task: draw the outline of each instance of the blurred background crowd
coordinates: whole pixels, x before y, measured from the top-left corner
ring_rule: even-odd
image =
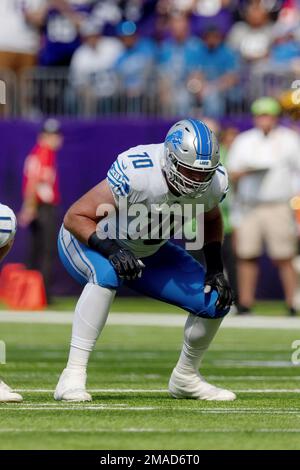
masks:
[[[298,121],[300,112],[300,0],[0,0],[0,82],[5,83],[6,95],[0,94],[0,201],[8,204],[18,213],[22,236],[17,239],[10,260],[25,262],[30,269],[40,269],[45,280],[47,296],[71,294],[74,290],[57,260],[55,247],[59,221],[72,202],[104,177],[111,163],[122,150],[138,144],[160,142],[174,120],[189,116],[205,120],[219,137],[222,161],[230,175],[230,191],[222,206],[225,225],[224,257],[226,270],[236,294],[238,313],[251,313],[256,298],[285,299],[285,311],[294,316],[300,305],[298,244],[300,232],[300,145]]]
[[[0,0],[0,78],[4,78],[7,84],[7,93],[14,95],[3,112],[35,116],[41,114],[80,115],[94,115],[134,113],[175,116],[201,113],[214,118],[245,113],[250,102],[259,95],[279,94],[287,106],[291,104],[288,88],[300,69],[300,0]]]

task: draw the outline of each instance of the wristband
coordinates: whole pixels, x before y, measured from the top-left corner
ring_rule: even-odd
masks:
[[[88,242],[88,246],[92,249],[103,255],[107,258],[109,258],[109,256],[114,255],[120,250],[120,246],[113,240],[107,238],[102,240],[98,237],[96,232],[95,232],[89,237]]]
[[[207,274],[211,274],[222,273],[223,271],[222,247],[222,246],[221,242],[214,241],[205,245],[204,244],[203,250],[205,257],[207,270]]]

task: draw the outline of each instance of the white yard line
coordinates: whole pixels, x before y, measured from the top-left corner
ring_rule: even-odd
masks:
[[[91,428],[77,430],[73,428],[58,428],[54,430],[49,429],[9,428],[1,428],[0,433],[4,434],[11,433],[56,433],[73,433],[77,434],[88,433],[164,433],[170,433],[174,434],[174,428],[167,429],[155,428],[123,428],[119,429],[103,428]],[[234,428],[224,428],[204,429],[198,428],[200,429],[176,429],[176,433],[187,433],[191,434],[200,433],[238,433],[240,434],[244,432],[261,433],[300,433],[300,429],[281,428],[275,429],[277,428],[251,428],[242,430]]]
[[[123,313],[111,313],[108,318],[108,325],[124,325],[145,326],[174,327],[183,327],[186,319],[186,314],[175,314],[139,313],[134,314],[125,312]],[[277,317],[257,316],[250,317],[227,316],[222,324],[222,328],[263,329],[276,329],[285,330],[300,329],[300,318]],[[0,323],[25,323],[48,324],[72,324],[73,312],[46,311],[48,312],[38,311],[34,312],[30,311],[17,312],[13,311],[0,311]]]
[[[294,415],[300,418],[300,409],[286,408],[288,409],[264,408],[260,409],[244,408],[207,408],[207,409],[191,407],[178,407],[156,406],[132,406],[128,405],[124,406],[117,405],[117,406],[111,404],[107,405],[103,404],[83,404],[71,403],[67,404],[63,403],[54,404],[31,405],[21,404],[7,404],[0,407],[0,412],[4,413],[6,411],[58,411],[109,411],[125,412],[138,411],[167,411],[184,412],[191,411],[192,413],[205,414],[231,414],[276,415]]]
[[[300,389],[298,388],[296,389],[243,389],[239,390],[235,389],[234,391],[237,393],[300,393]]]
[[[277,382],[281,382],[286,380],[291,381],[300,381],[300,376],[285,376],[281,375],[275,376],[261,375],[257,376],[253,375],[248,375],[236,376],[232,375],[224,376],[211,375],[207,375],[204,377],[208,380],[213,380],[217,381],[219,380],[231,382],[234,381],[261,381],[270,382],[274,381]]]
[[[276,361],[254,360],[233,360],[227,359],[229,360],[220,360],[210,361],[210,365],[225,367],[236,368],[243,368],[264,367],[275,368],[285,368],[300,367],[296,365],[289,361]]]
[[[115,388],[107,389],[98,388],[94,389],[87,389],[92,393],[169,393],[167,389],[121,389]],[[250,388],[248,389],[234,389],[233,391],[237,393],[300,393],[300,388],[286,389],[277,389],[279,388],[272,389],[268,388],[264,389],[254,389]],[[55,391],[52,389],[17,389],[16,392],[33,393],[52,393]]]

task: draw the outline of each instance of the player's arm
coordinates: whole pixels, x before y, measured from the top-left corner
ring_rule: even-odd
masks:
[[[219,206],[212,209],[204,214],[204,244],[215,243],[213,242],[222,244],[223,240],[223,222],[221,212]]]
[[[208,292],[212,289],[216,289],[219,295],[216,306],[220,309],[228,308],[232,304],[233,298],[232,292],[227,280],[224,275],[223,270],[222,250],[223,236],[223,222],[221,212],[219,206],[218,206],[205,213],[204,220],[204,247],[203,249],[207,266],[205,282],[205,292]]]
[[[128,250],[121,248],[116,241],[108,238],[104,239],[99,238],[96,231],[98,222],[104,218],[110,216],[117,210],[115,199],[109,186],[106,179],[93,188],[72,205],[64,217],[64,227],[74,235],[78,240],[104,256],[109,260],[120,277],[128,280],[132,280],[140,276],[142,271],[142,263]]]
[[[71,206],[65,215],[64,220],[64,226],[69,231],[81,242],[87,245],[90,237],[96,230],[97,224],[104,216],[100,217],[101,209],[105,205],[106,210],[105,211],[106,215],[116,210],[116,204],[112,193],[105,179],[99,184],[97,185],[85,194]]]

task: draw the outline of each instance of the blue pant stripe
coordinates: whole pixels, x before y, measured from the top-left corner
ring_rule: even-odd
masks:
[[[88,277],[84,271],[77,265],[73,259],[71,254],[70,254],[66,245],[64,241],[63,234],[61,238],[65,253],[69,261],[77,272],[81,275],[87,280],[88,280]],[[72,236],[71,239],[72,241]]]
[[[68,252],[65,244],[63,238],[62,234],[59,238],[58,248],[59,248],[60,255],[65,258],[66,262],[66,263],[73,272],[72,273],[73,277],[75,277],[81,284],[85,284],[88,280],[86,274],[78,268],[74,262],[73,262],[72,258]]]
[[[88,257],[84,257],[84,255],[77,241],[71,235],[73,246],[74,244],[75,249],[83,263],[87,266],[91,273],[92,278],[94,283],[97,283],[96,274],[95,270],[94,270],[92,265],[87,258]]]

